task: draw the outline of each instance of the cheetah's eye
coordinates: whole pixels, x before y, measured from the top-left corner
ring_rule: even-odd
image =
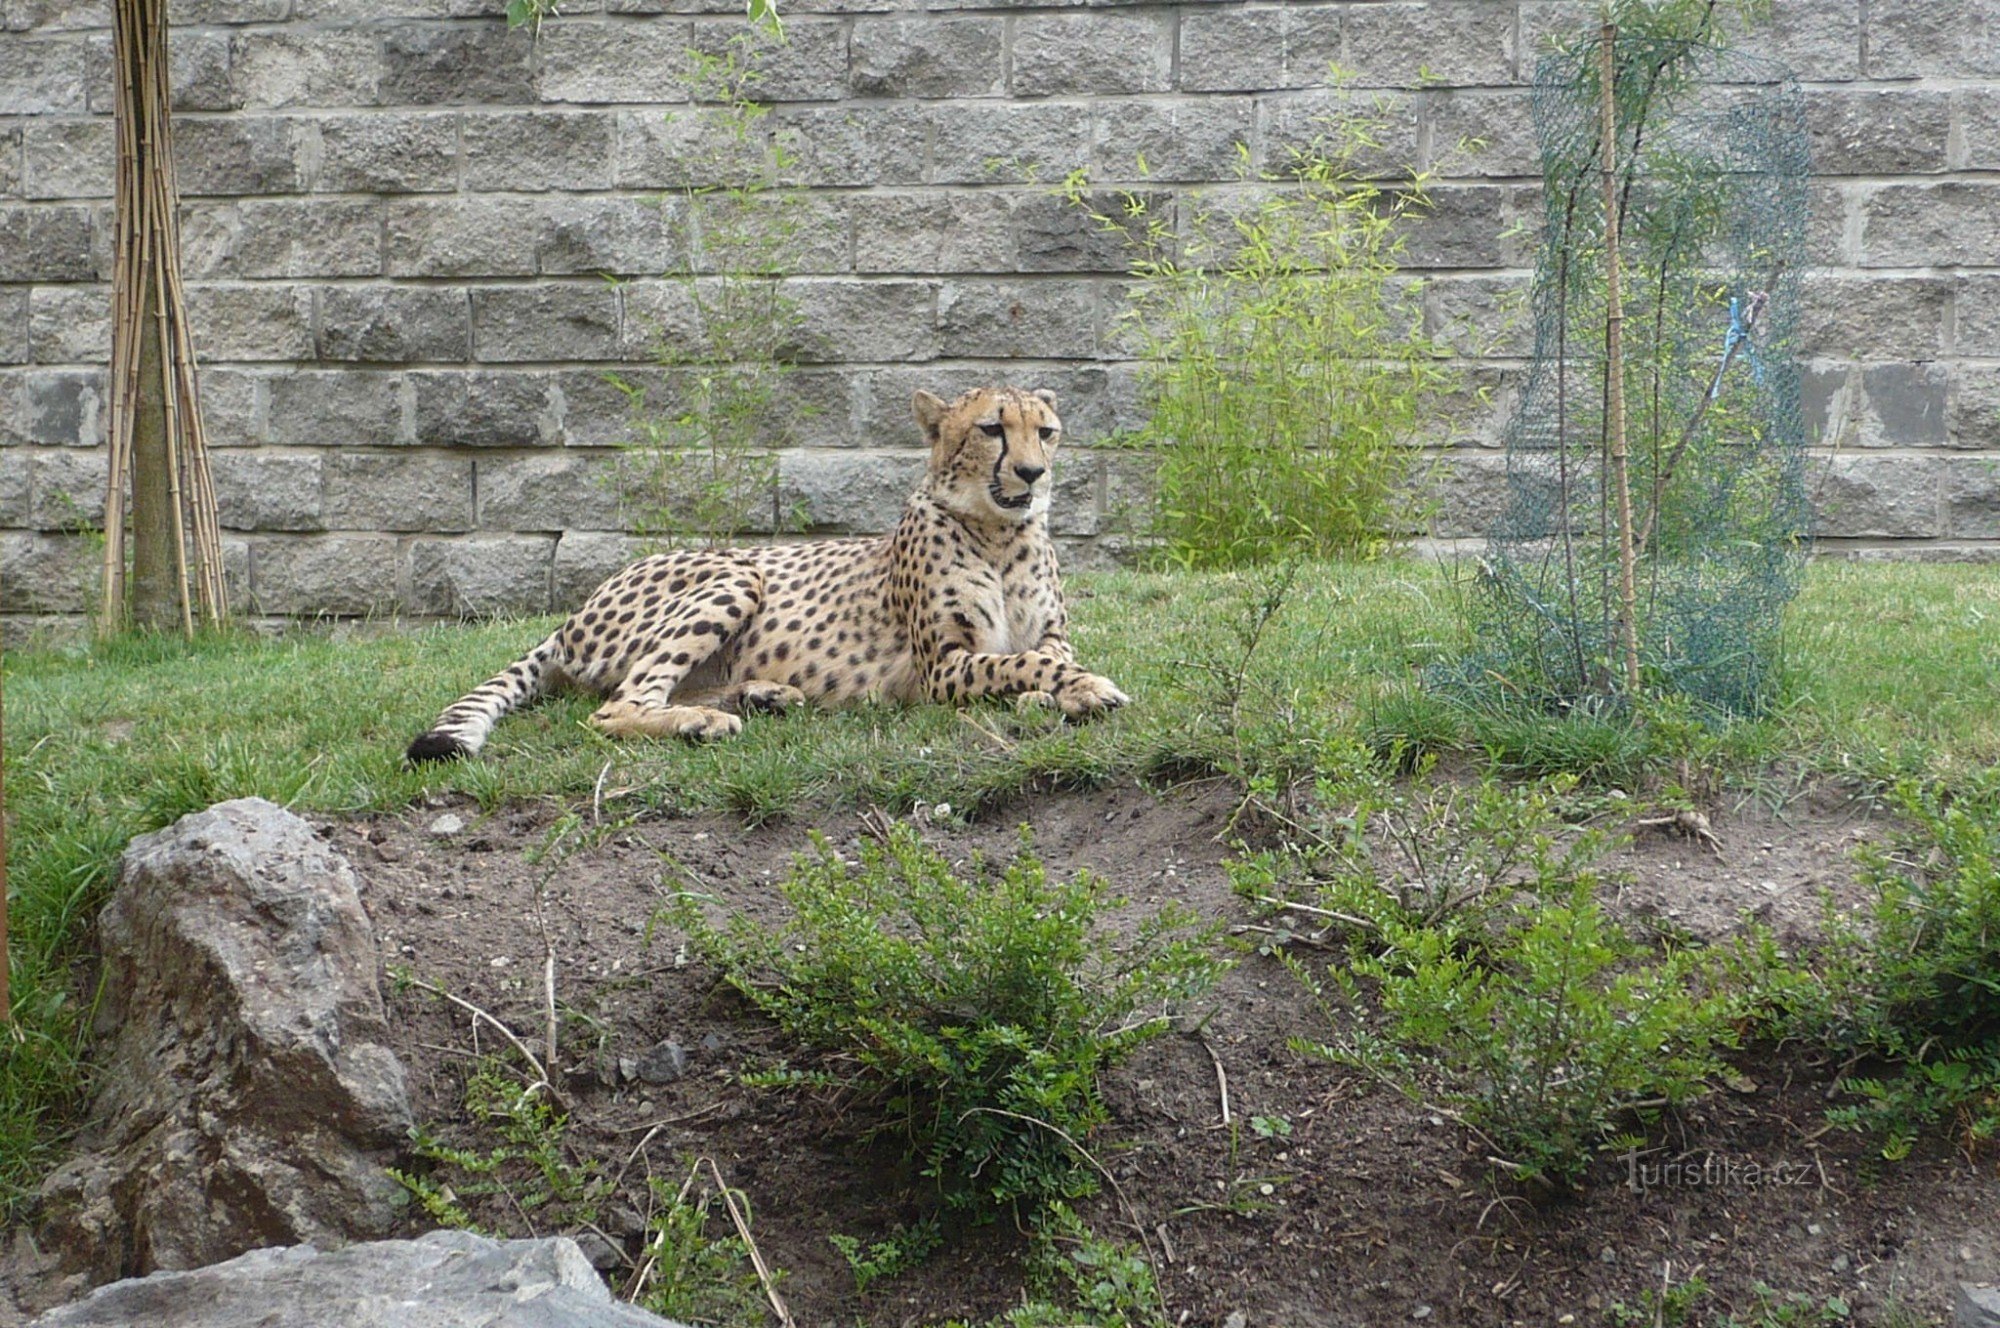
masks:
[[[1056,431],[1053,427],[1044,425],[1039,427],[1038,432],[1039,438],[1045,441],[1053,437]]]
[[[1000,438],[1004,436],[1004,424],[996,423],[982,423],[979,427],[986,436],[994,438]]]

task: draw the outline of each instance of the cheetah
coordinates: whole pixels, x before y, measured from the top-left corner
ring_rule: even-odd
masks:
[[[738,734],[744,713],[782,711],[808,701],[835,707],[867,701],[956,703],[976,697],[1023,696],[1078,720],[1123,706],[1129,699],[1116,685],[1075,663],[1053,543],[1047,529],[1052,464],[1063,430],[1052,392],[987,387],[950,401],[918,390],[912,408],[930,449],[926,474],[888,537],[659,554],[639,560],[607,579],[563,625],[511,666],[447,708],[406,750],[411,763],[475,756],[498,718],[561,685],[574,685],[606,698],[588,721],[604,734],[714,739]]]

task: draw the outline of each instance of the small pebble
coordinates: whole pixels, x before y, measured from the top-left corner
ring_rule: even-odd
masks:
[[[465,822],[459,815],[447,812],[434,819],[429,826],[429,831],[433,836],[444,837],[455,836],[464,830]]]
[[[1843,1252],[1832,1261],[1831,1270],[1837,1274],[1847,1273],[1851,1266],[1851,1259]]]
[[[621,1253],[604,1237],[593,1231],[585,1231],[575,1237],[576,1245],[595,1270],[606,1271],[618,1267],[624,1263]]]
[[[1411,1315],[1412,1319],[1419,1320],[1423,1320],[1429,1318],[1433,1312],[1431,1307],[1427,1304],[1420,1304],[1412,1311]]]
[[[683,1077],[686,1069],[686,1053],[678,1043],[670,1038],[656,1044],[640,1057],[637,1064],[637,1076],[648,1083],[661,1084],[674,1082]]]

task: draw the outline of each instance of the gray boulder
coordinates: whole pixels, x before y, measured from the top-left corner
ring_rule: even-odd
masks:
[[[120,883],[99,919],[105,982],[97,1023],[97,1092],[75,1156],[44,1184],[45,1241],[61,1250],[69,1270],[92,1282],[168,1269],[196,1268],[261,1247],[311,1241],[330,1245],[387,1234],[406,1200],[384,1169],[405,1141],[411,1121],[403,1068],[386,1045],[376,942],[350,866],[297,817],[263,799],[225,802],[132,842],[122,859]]]
[[[1958,1286],[1954,1312],[1954,1328],[2000,1328],[2000,1285],[1962,1283]]]
[[[82,1301],[53,1310],[34,1322],[33,1328],[399,1328],[676,1328],[665,1319],[616,1302],[574,1242],[567,1238],[501,1241],[458,1231],[436,1231],[418,1240],[374,1242],[324,1253],[310,1245],[258,1250],[194,1272],[163,1272],[102,1287]]]

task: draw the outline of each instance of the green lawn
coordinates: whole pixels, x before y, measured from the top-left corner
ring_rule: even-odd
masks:
[[[9,654],[5,662],[5,771],[15,991],[21,1036],[0,1057],[0,1204],[34,1182],[83,1082],[79,965],[119,850],[131,836],[221,799],[256,794],[303,809],[335,813],[404,805],[426,790],[462,792],[489,806],[513,798],[600,796],[670,809],[725,807],[756,819],[832,803],[877,803],[901,813],[918,799],[970,807],[1032,787],[1138,772],[1174,773],[1238,759],[1278,773],[1309,771],[1323,746],[1357,737],[1384,746],[1398,739],[1482,751],[1519,768],[1571,767],[1609,779],[1635,779],[1651,761],[1689,754],[1685,731],[1464,713],[1420,696],[1417,674],[1465,645],[1453,608],[1463,589],[1431,563],[1307,567],[1263,635],[1240,688],[1234,684],[1262,584],[1257,576],[1118,573],[1073,579],[1079,656],[1135,696],[1133,707],[1081,730],[1012,707],[875,709],[752,720],[741,739],[709,747],[605,741],[580,723],[592,703],[566,697],[501,723],[480,761],[414,773],[400,768],[401,748],[439,709],[539,638],[546,620],[444,628],[364,640],[147,639]],[[2000,577],[1981,567],[1829,564],[1814,567],[1788,633],[1788,695],[1777,715],[1702,739],[1700,753],[1746,771],[1776,760],[1871,777],[1917,770],[1947,778],[2000,761]]]

